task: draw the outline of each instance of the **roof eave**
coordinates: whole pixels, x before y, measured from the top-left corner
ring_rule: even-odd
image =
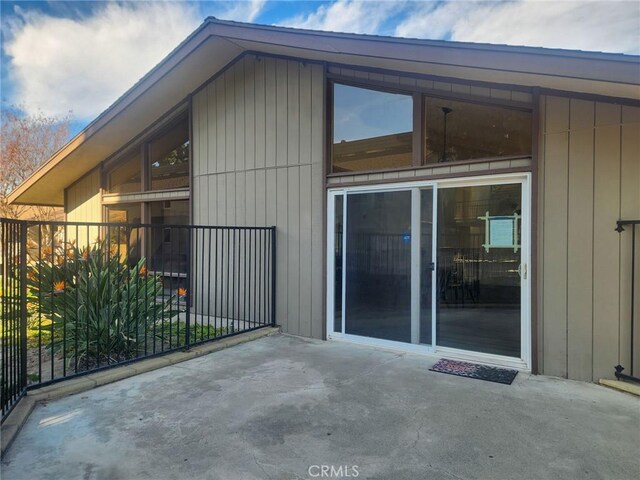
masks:
[[[549,71],[542,75],[553,75],[553,68],[564,69],[557,74],[571,79],[571,75],[591,75],[595,81],[637,85],[640,77],[640,56],[636,56],[527,47],[520,47],[431,40],[421,40],[326,32],[240,23],[220,20],[209,16],[197,29],[151,70],[77,135],[43,164],[8,196],[8,203],[31,204],[24,196],[39,181],[126,109],[137,99],[153,88],[160,79],[211,37],[216,37],[227,40],[244,50],[256,50],[242,45],[261,45],[266,52],[277,47],[284,47],[301,52],[306,51],[333,57],[338,56],[389,58],[393,60],[436,64],[438,59],[445,59],[452,64],[464,68],[482,68],[482,61],[490,61],[494,69],[531,74],[524,68],[530,65],[541,64]],[[515,62],[521,70],[508,70]]]

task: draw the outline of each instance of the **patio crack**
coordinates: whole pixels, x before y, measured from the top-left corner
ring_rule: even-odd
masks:
[[[258,460],[255,454],[251,455],[253,456],[254,462],[256,465],[262,472],[266,477],[266,478],[270,480],[272,479],[271,475],[269,475],[265,469],[263,464]],[[271,466],[273,465],[265,464]]]

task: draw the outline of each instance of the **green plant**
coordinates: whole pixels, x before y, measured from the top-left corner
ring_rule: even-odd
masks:
[[[127,256],[122,257],[113,246],[104,241],[95,241],[92,246],[79,249],[71,242],[61,243],[53,248],[43,249],[40,257],[30,263],[27,275],[28,281],[28,298],[31,316],[36,322],[43,339],[47,339],[47,347],[60,354],[71,364],[77,362],[80,369],[89,369],[100,364],[115,363],[138,355],[148,343],[154,324],[169,321],[179,313],[177,295],[163,295],[162,278],[147,273],[144,258],[132,264]]]
[[[186,322],[182,321],[172,321],[166,320],[157,323],[155,328],[156,338],[171,346],[181,346],[186,345]],[[221,327],[215,327],[212,325],[201,325],[196,323],[190,325],[190,342],[195,343],[201,340],[209,340],[227,334],[231,328]]]

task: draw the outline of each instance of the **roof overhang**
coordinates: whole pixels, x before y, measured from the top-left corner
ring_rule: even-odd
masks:
[[[313,31],[229,22],[209,18],[159,64],[11,193],[8,200],[12,203],[62,206],[64,202],[64,189],[143,132],[147,128],[177,105],[186,101],[191,94],[242,53],[249,52],[277,55],[306,60],[375,68],[442,77],[598,95],[640,103],[640,57],[614,54],[439,41],[419,40]]]

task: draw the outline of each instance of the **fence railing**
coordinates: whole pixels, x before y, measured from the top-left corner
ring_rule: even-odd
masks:
[[[1,259],[2,291],[2,367],[2,419],[29,387],[39,386],[147,357],[189,347],[195,344],[275,324],[275,227],[250,227],[19,221],[2,219]]]
[[[630,282],[630,330],[628,331],[630,344],[630,353],[629,374],[622,373],[625,369],[620,363],[614,367],[616,379],[627,380],[640,383],[640,377],[634,375],[634,366],[636,353],[634,347],[636,343],[635,309],[637,299],[635,298],[636,284],[636,228],[640,228],[640,220],[618,220],[616,223],[616,231],[621,233],[628,229],[631,230],[631,234],[630,245],[631,249]]]
[[[21,300],[26,297],[26,270],[20,267],[26,263],[26,252],[24,238],[26,238],[26,226],[22,222],[7,220],[0,220],[0,246],[1,250],[0,263],[0,338],[2,349],[0,371],[0,390],[3,419],[26,392],[27,382],[27,357],[26,353],[27,327],[25,302]]]

